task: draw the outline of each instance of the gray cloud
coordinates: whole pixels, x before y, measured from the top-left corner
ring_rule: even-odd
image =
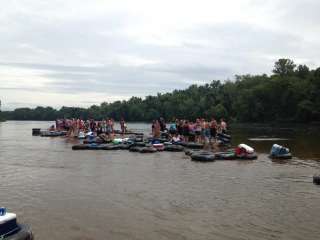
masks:
[[[213,76],[229,74],[231,70],[220,68],[211,68],[207,66],[189,66],[177,65],[179,66],[153,64],[138,66],[123,66],[115,65],[91,67],[83,66],[71,66],[61,65],[39,64],[17,63],[0,63],[0,66],[6,66],[24,68],[36,70],[42,70],[39,74],[44,77],[53,80],[47,84],[45,89],[39,88],[38,91],[61,92],[67,93],[82,92],[99,92],[112,94],[115,91],[120,94],[131,96],[133,92],[138,95],[142,95],[168,91],[183,87],[187,87],[190,83],[190,79],[196,79],[200,81],[204,79],[211,79]],[[25,88],[11,88],[9,89],[32,91],[37,89]]]
[[[183,9],[166,1],[160,4],[170,6],[170,13],[158,12],[146,1],[138,1],[133,5],[118,5],[114,2],[92,1],[84,1],[80,4],[72,0],[68,1],[56,0],[40,3],[34,0],[26,0],[25,4],[9,2],[0,13],[0,32],[1,36],[0,53],[0,96],[13,107],[13,102],[21,102],[33,107],[35,99],[29,93],[33,92],[55,94],[51,99],[41,98],[40,104],[59,106],[65,102],[65,98],[72,96],[81,105],[96,101],[91,99],[81,101],[85,93],[95,97],[115,99],[115,97],[128,98],[133,95],[142,96],[184,88],[193,83],[204,83],[216,79],[232,79],[235,74],[257,73],[270,73],[274,62],[278,57],[290,57],[299,63],[308,64],[312,67],[319,65],[320,44],[318,40],[320,36],[319,14],[320,2],[315,0],[299,1],[282,0],[278,1],[242,0],[244,8],[230,14],[231,10],[226,2],[210,1],[195,6],[200,9],[194,9],[186,4]],[[206,8],[214,10],[221,7],[225,11],[221,15],[208,12],[204,18]],[[35,84],[29,87],[28,81]]]

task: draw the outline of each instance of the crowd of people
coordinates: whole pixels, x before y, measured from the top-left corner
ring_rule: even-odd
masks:
[[[78,136],[80,132],[86,133],[90,132],[92,133],[96,133],[96,135],[99,135],[103,133],[112,136],[115,134],[114,121],[112,118],[107,118],[109,119],[104,119],[100,121],[97,121],[93,119],[90,119],[85,121],[81,119],[57,119],[56,122],[55,127],[54,125],[48,130],[67,131],[67,136],[74,137],[74,136]],[[123,118],[120,121],[120,134],[124,135],[127,131],[127,127],[126,123]]]
[[[206,143],[215,142],[218,133],[226,133],[227,129],[227,122],[222,118],[219,123],[213,118],[209,121],[202,118],[198,118],[194,121],[190,121],[185,119],[177,119],[171,123],[166,124],[164,118],[160,118],[152,122],[152,138],[168,138],[168,140],[174,143],[183,142],[189,142]],[[128,132],[126,123],[123,117],[120,121],[120,130],[115,130],[115,121],[111,118],[110,118],[99,121],[92,119],[87,120],[77,119],[57,119],[55,125],[51,126],[50,130],[53,131],[55,130],[60,131],[67,131],[67,136],[73,137],[78,136],[80,132],[86,133],[90,132],[95,134],[97,136],[104,134],[111,138],[117,133],[123,135]]]
[[[152,124],[152,134],[154,138],[160,138],[162,134],[167,133],[172,142],[179,142],[181,141],[186,142],[193,141],[191,142],[204,143],[215,142],[217,134],[220,133],[226,134],[227,130],[227,125],[226,121],[222,118],[219,123],[213,118],[209,122],[205,119],[201,118],[196,119],[194,122],[189,120],[181,119],[176,119],[173,123],[169,124],[169,128],[167,128],[167,125],[162,117],[158,120],[154,120]]]

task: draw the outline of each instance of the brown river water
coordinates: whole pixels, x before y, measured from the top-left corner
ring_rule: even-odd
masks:
[[[79,141],[62,138],[44,138],[31,135],[31,129],[36,127],[47,128],[51,122],[8,122],[0,123],[0,204],[17,213],[19,221],[31,225],[37,239],[53,240],[102,239],[158,239],[214,239],[218,240],[281,239],[320,239],[320,188],[312,183],[312,176],[320,171],[320,153],[319,134],[313,129],[275,129],[264,127],[247,128],[243,126],[232,129],[233,144],[244,142],[255,148],[260,156],[254,161],[218,161],[210,163],[194,163],[183,153],[164,152],[152,154],[142,154],[125,151],[72,151],[71,146]],[[279,162],[271,161],[267,156],[273,142],[289,146],[294,156],[292,160]],[[129,128],[142,131],[148,131],[150,126],[142,123],[129,124]],[[259,141],[261,137],[285,138],[290,140]],[[259,138],[251,141],[247,138]]]

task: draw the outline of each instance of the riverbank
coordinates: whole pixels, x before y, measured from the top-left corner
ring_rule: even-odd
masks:
[[[278,121],[266,122],[241,122],[232,121],[228,122],[229,127],[244,128],[248,129],[251,128],[261,128],[265,127],[279,129],[279,128],[283,129],[288,128],[288,129],[292,129],[313,128],[319,128],[320,130],[320,122],[301,123],[295,122],[285,122],[281,121],[277,122]],[[5,118],[7,119],[1,118],[5,121],[15,121],[38,122],[52,122],[54,123],[56,119],[43,120],[35,119],[27,119],[29,120],[22,119],[11,119]],[[130,124],[131,123],[135,124],[136,123],[151,124],[152,121],[125,121]],[[168,121],[169,125],[170,121]]]
[[[2,112],[0,110],[0,122],[4,122],[5,120],[6,119],[2,116]]]
[[[116,120],[123,118],[127,121],[137,120],[138,121],[150,121],[162,117],[168,121],[176,118],[193,120],[197,118],[211,119],[213,116],[217,119],[223,118],[240,122],[271,122],[275,121],[279,123],[311,123],[315,121],[320,122],[319,102],[320,102],[319,86],[320,80],[320,67],[311,71],[307,66],[298,66],[295,72],[294,70],[296,66],[291,59],[279,59],[275,64],[274,74],[269,76],[265,74],[259,75],[238,75],[235,81],[213,81],[209,83],[201,85],[191,85],[187,88],[182,90],[174,90],[170,92],[142,98],[132,96],[129,100],[115,101],[111,103],[104,102],[99,105],[93,105],[87,108],[79,107],[62,107],[58,110],[51,107],[18,108],[13,111],[9,111],[3,112],[8,119],[12,119],[29,120],[34,119],[45,120],[63,118],[80,118],[84,119],[93,118],[97,120],[110,117]],[[281,64],[289,64],[291,69],[285,69],[288,67]],[[283,69],[279,72],[279,65]],[[303,74],[299,71],[304,68]]]

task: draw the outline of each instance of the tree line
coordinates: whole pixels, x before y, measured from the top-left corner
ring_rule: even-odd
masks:
[[[217,119],[222,117],[232,122],[307,122],[320,121],[320,67],[311,71],[307,65],[296,65],[291,59],[280,59],[274,64],[273,75],[239,75],[233,80],[224,81],[214,80],[210,83],[202,85],[192,85],[185,89],[163,94],[159,93],[155,96],[148,96],[144,98],[132,97],[128,100],[118,101],[110,103],[104,102],[99,105],[93,105],[89,108],[69,107],[63,107],[58,110],[51,107],[18,108],[13,111],[1,112],[7,120],[53,120],[59,118],[65,118],[100,119],[111,118],[118,120],[123,117],[127,121],[150,121],[163,116],[167,121],[175,118],[192,120],[201,117],[209,119],[213,117]]]

